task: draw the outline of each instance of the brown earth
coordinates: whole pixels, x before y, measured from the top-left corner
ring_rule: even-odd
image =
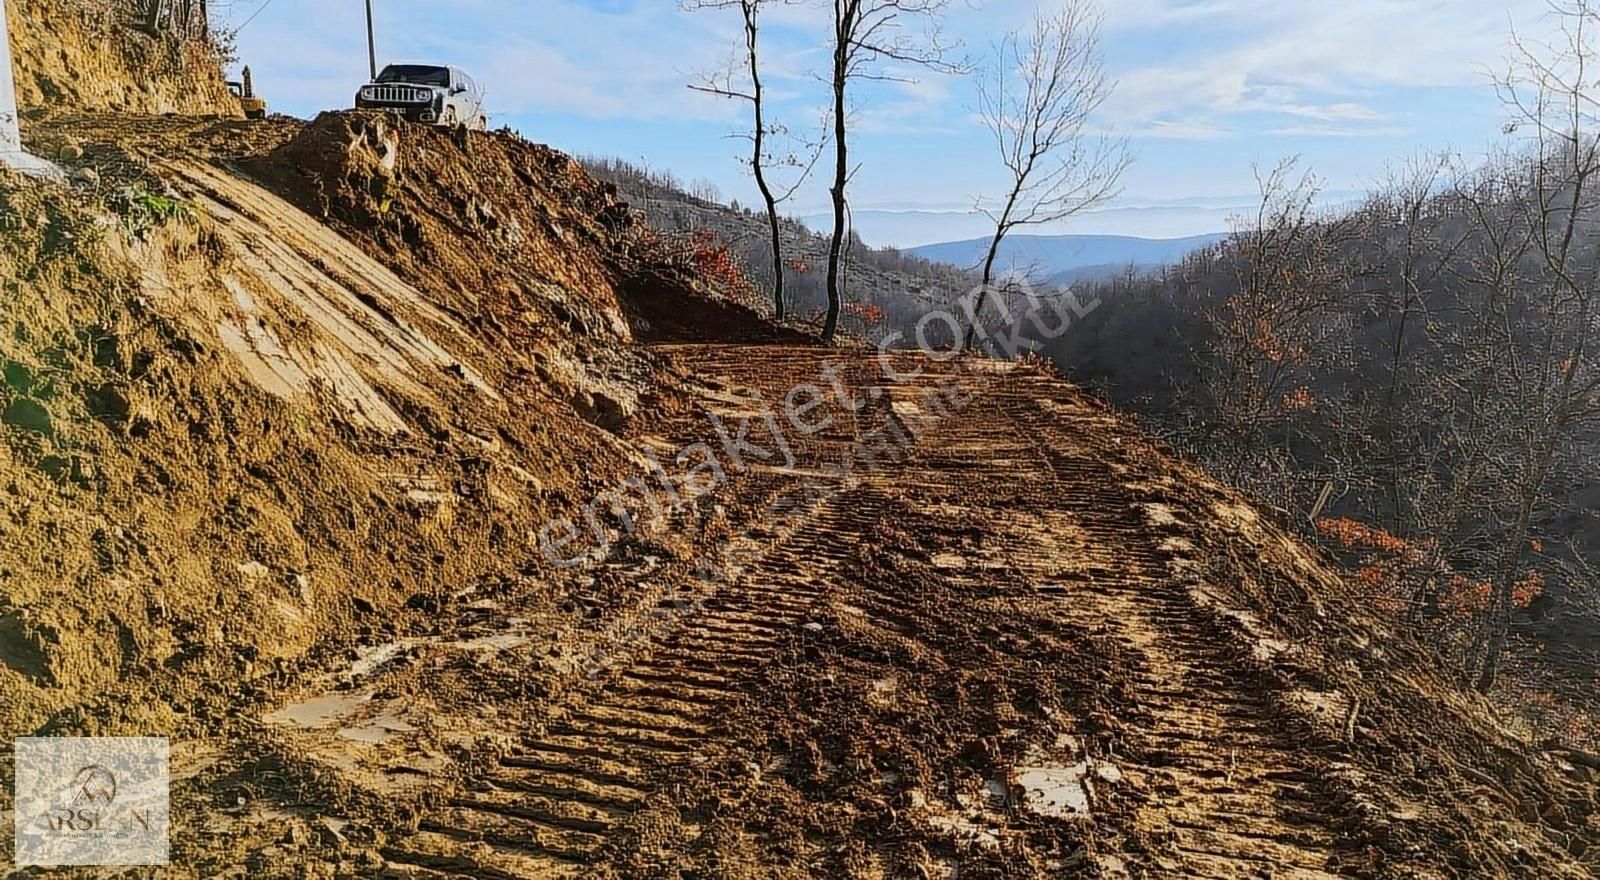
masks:
[[[889,383],[866,354],[788,347],[676,346],[665,348],[657,420],[634,441],[663,449],[707,439],[710,413],[733,424],[797,384],[839,375],[858,411],[831,402],[812,416],[825,430],[788,439],[796,461],[738,470],[699,512],[726,525],[698,559],[662,548],[584,568],[565,598],[577,615],[563,626],[527,587],[476,591],[445,600],[434,620],[370,641],[320,676],[300,676],[254,731],[208,740],[215,757],[182,793],[206,826],[182,830],[179,863],[205,876],[239,865],[266,876],[562,877],[1589,876],[1594,802],[1588,775],[1541,757],[1499,730],[1487,705],[1456,696],[1315,557],[1242,501],[1140,439],[1127,424],[1056,380],[1026,369],[980,361],[951,364],[910,383]],[[902,453],[873,440],[877,431],[908,438]]]
[[[234,169],[255,156],[342,136],[337,180],[372,172],[366,137],[381,138],[405,160],[423,150],[463,151],[445,136],[414,129],[403,146],[379,120],[338,118],[310,127],[131,117],[67,117],[28,131],[29,143],[70,137],[86,146],[71,191],[6,176],[4,204],[8,234],[0,245],[9,290],[4,348],[7,494],[4,503],[6,591],[0,599],[0,713],[8,729],[105,730],[209,724],[238,708],[211,701],[220,684],[231,702],[288,673],[312,645],[385,630],[409,609],[424,617],[441,593],[530,578],[532,534],[550,511],[572,509],[640,458],[615,435],[633,411],[651,356],[625,345],[633,334],[612,288],[655,277],[662,296],[694,297],[692,278],[634,244],[648,233],[564,158],[508,137],[473,136],[480,154],[501,148],[519,155],[533,184],[512,177],[495,198],[469,207],[474,214],[540,205],[554,233],[501,243],[500,274],[449,287],[410,265],[384,266],[361,247],[385,254],[381,228],[345,238]],[[426,196],[413,188],[393,215],[458,219],[447,191],[435,185]],[[571,187],[590,187],[592,201],[569,200]]]
[[[132,27],[133,3],[98,0],[8,0],[5,10],[11,37],[18,106],[24,115],[72,110],[98,110],[148,114],[211,114],[234,117],[243,115],[236,101],[228,92],[218,64],[218,49],[204,40],[178,40],[170,35],[152,36]]]

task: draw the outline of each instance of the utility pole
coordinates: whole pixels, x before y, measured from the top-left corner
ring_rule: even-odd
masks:
[[[37,177],[63,177],[61,170],[48,161],[32,156],[23,150],[20,137],[11,52],[4,0],[0,0],[0,164]]]
[[[367,35],[369,54],[370,81],[376,81],[378,72],[376,61],[373,22],[372,0],[365,0]]]

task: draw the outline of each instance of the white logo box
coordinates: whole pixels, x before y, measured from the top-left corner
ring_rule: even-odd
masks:
[[[169,743],[166,738],[92,738],[32,737],[15,740],[15,861],[17,866],[124,866],[168,864],[170,815]]]

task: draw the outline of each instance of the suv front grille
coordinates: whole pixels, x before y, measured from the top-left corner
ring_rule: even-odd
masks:
[[[406,85],[397,85],[381,84],[362,87],[362,100],[380,103],[402,104],[407,103],[422,103],[431,100],[433,92],[429,89]]]

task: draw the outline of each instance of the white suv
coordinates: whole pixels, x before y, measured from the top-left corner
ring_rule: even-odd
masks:
[[[399,114],[412,121],[449,127],[463,127],[479,131],[487,130],[487,118],[483,104],[483,92],[471,77],[455,67],[417,64],[390,64],[382,70],[375,81],[361,87],[356,96],[355,105],[358,109],[379,109]]]

